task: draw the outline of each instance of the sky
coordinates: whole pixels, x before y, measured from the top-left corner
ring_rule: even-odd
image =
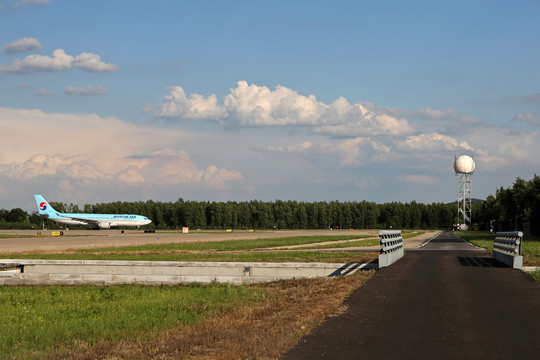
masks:
[[[518,176],[527,180],[540,172],[540,2],[535,0],[443,1],[134,1],[0,0],[0,208],[35,210],[33,195],[39,193],[49,200],[81,205],[117,201],[174,201],[178,199],[203,201],[286,200],[306,201],[455,202],[458,188],[453,168],[454,156],[467,155],[475,158],[476,170],[472,178],[472,197],[484,199],[501,187],[510,187]]]

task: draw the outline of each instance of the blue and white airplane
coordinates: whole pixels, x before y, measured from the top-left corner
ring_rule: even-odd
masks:
[[[108,229],[112,227],[129,226],[143,226],[151,223],[151,220],[146,217],[139,215],[117,214],[97,214],[75,213],[62,213],[58,212],[40,195],[35,195],[36,204],[38,208],[38,212],[39,216],[61,223],[71,225],[86,225],[95,228],[99,228]]]

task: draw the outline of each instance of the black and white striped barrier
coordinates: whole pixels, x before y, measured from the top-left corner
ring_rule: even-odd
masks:
[[[517,269],[523,269],[522,243],[523,241],[523,232],[497,232],[493,247],[493,258],[500,262]]]
[[[383,230],[379,232],[380,245],[381,247],[379,258],[379,268],[389,266],[404,256],[403,240],[401,230],[387,231]]]

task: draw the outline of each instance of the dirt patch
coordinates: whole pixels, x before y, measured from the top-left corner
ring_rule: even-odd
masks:
[[[242,307],[227,313],[216,315],[198,324],[174,329],[162,332],[152,340],[143,341],[125,341],[90,346],[84,343],[74,350],[58,349],[47,358],[52,359],[75,359],[79,360],[94,359],[244,359],[276,359],[298,342],[301,337],[308,333],[328,316],[334,316],[347,310],[342,305],[348,295],[363,284],[373,275],[374,271],[364,271],[347,277],[306,279],[286,281],[255,285],[268,293],[268,299],[261,303]]]

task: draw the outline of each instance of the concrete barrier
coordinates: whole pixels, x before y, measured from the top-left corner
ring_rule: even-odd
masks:
[[[0,263],[18,265],[20,272],[0,272],[0,285],[39,284],[49,285],[54,284],[79,285],[87,284],[100,285],[130,284],[169,285],[194,282],[207,283],[216,282],[221,283],[248,284],[298,278],[328,277],[349,275],[363,269],[373,269],[378,267],[374,264],[356,263],[284,263],[230,262],[132,261],[80,260],[38,260],[16,259],[0,259]]]
[[[523,232],[497,232],[493,247],[493,258],[511,267],[518,269],[523,269],[523,258],[521,248],[522,250]]]
[[[383,230],[379,232],[380,246],[381,248],[379,258],[379,268],[389,266],[404,256],[403,240],[401,230],[387,231]]]

